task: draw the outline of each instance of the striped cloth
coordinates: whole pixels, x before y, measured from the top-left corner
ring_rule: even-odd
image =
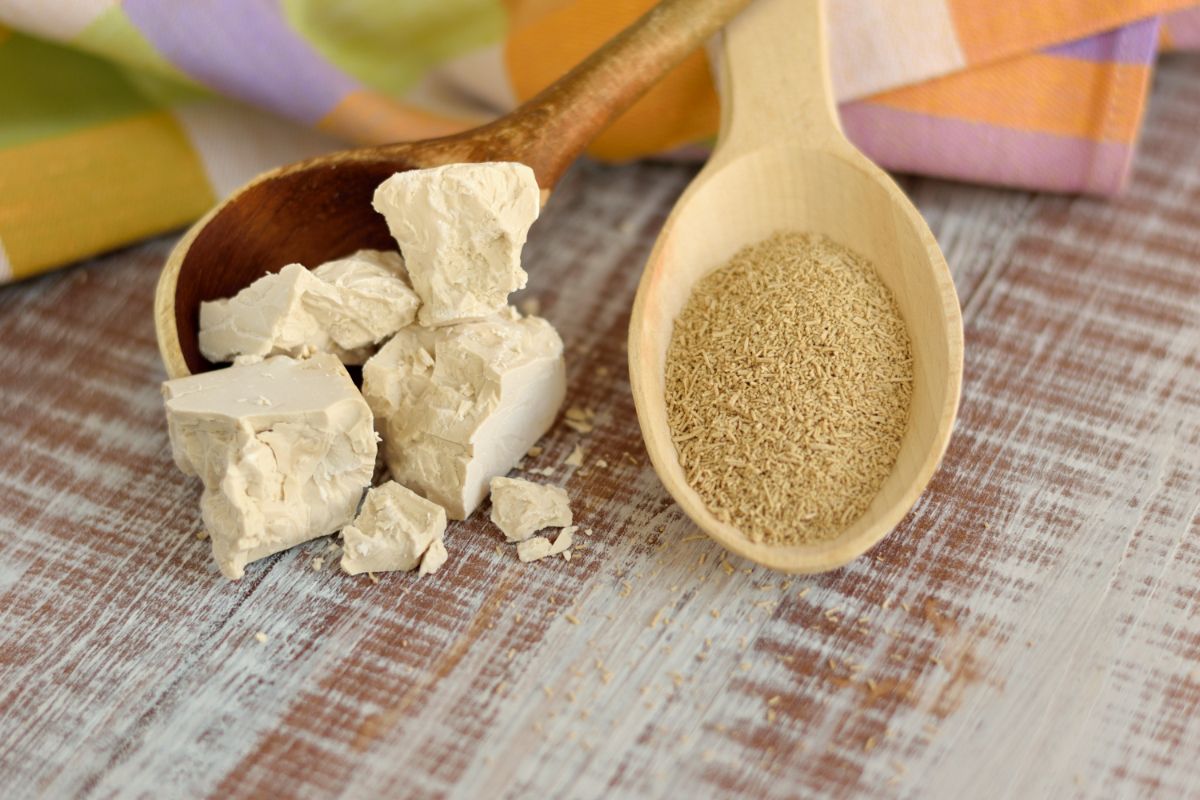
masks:
[[[0,0],[0,282],[24,277],[188,223],[246,179],[269,167],[353,143],[373,143],[442,135],[503,112],[528,98],[649,7],[651,0],[129,0]],[[830,0],[833,77],[847,134],[870,156],[889,169],[1020,187],[1103,194],[1118,192],[1128,171],[1147,96],[1152,62],[1162,47],[1200,48],[1200,9],[1187,0]],[[655,154],[697,152],[692,145],[712,142],[718,109],[705,55],[697,52],[600,137],[591,152],[600,159],[622,160]]]

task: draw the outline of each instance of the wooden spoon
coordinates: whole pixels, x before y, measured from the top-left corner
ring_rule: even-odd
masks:
[[[156,290],[155,313],[159,348],[169,378],[213,368],[198,350],[199,302],[230,296],[265,274],[294,261],[312,266],[362,248],[394,248],[383,218],[370,207],[375,187],[394,172],[457,162],[518,161],[531,166],[543,191],[543,201],[567,167],[605,126],[736,13],[749,0],[665,0],[557,82],[507,116],[480,128],[435,140],[354,149],[304,161],[265,173],[247,184],[197,222],[180,240],[166,262]]]
[[[842,566],[875,545],[901,520],[927,485],[947,446],[958,406],[962,366],[962,323],[957,297],[947,265],[927,225],[894,182],[845,139],[839,124],[827,70],[823,3],[819,0],[758,0],[726,28],[720,53],[719,86],[722,96],[722,129],[714,155],[677,203],[654,247],[639,286],[628,337],[632,391],[648,452],[661,481],[696,524],[730,551],[770,568],[791,573],[814,573]],[[753,543],[736,528],[715,518],[687,482],[670,435],[665,405],[664,367],[674,321],[699,278],[728,261],[735,252],[782,229],[821,233],[870,259],[897,300],[911,337],[915,374],[909,424],[895,466],[865,513],[832,540],[810,545],[782,546]]]

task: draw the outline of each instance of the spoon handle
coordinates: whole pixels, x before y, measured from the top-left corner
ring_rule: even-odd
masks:
[[[549,87],[504,118],[462,135],[473,152],[529,164],[543,189],[551,189],[569,165],[606,126],[745,6],[750,0],[664,0]]]
[[[840,127],[829,73],[825,0],[758,0],[726,28],[717,55],[718,90],[721,97],[721,128],[714,162],[767,145],[799,141],[811,145],[833,145],[845,141]]]

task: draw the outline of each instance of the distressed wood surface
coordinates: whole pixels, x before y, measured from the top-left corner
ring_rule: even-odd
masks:
[[[588,535],[572,560],[522,565],[481,513],[448,531],[449,564],[433,578],[388,574],[377,583],[310,566],[325,540],[265,560],[234,584],[219,578],[197,531],[199,487],[172,466],[157,386],[162,377],[150,320],[152,287],[171,240],[153,242],[0,292],[0,777],[5,797],[118,796],[712,797],[879,796],[940,797],[1196,796],[1200,791],[1200,138],[1200,60],[1182,58],[1164,63],[1129,193],[1113,202],[1034,195],[928,181],[906,182],[947,253],[965,309],[966,355],[962,413],[944,465],[908,519],[869,555],[827,576],[793,580],[731,560],[679,515],[644,460],[624,371],[624,335],[637,274],[667,209],[695,171],[681,166],[582,167],[570,173],[529,242],[530,291],[568,342],[570,402],[597,409],[596,431],[582,436],[558,425],[531,467],[554,466]],[[577,442],[587,450],[584,469],[561,466]]]

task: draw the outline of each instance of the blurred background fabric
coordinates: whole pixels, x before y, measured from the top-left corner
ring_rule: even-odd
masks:
[[[140,0],[0,0],[0,282],[22,278],[186,224],[256,173],[280,164],[350,145],[425,138],[450,133],[506,112],[547,85],[651,6],[653,0]],[[1200,49],[1200,6],[1190,0],[830,0],[832,73],[845,130],[858,147],[887,169],[1014,187],[1105,195],[1120,191],[1132,162],[1156,56],[1165,49]],[[590,149],[595,158],[618,161],[647,157],[702,158],[715,134],[719,112],[706,54],[697,51],[615,123]]]

